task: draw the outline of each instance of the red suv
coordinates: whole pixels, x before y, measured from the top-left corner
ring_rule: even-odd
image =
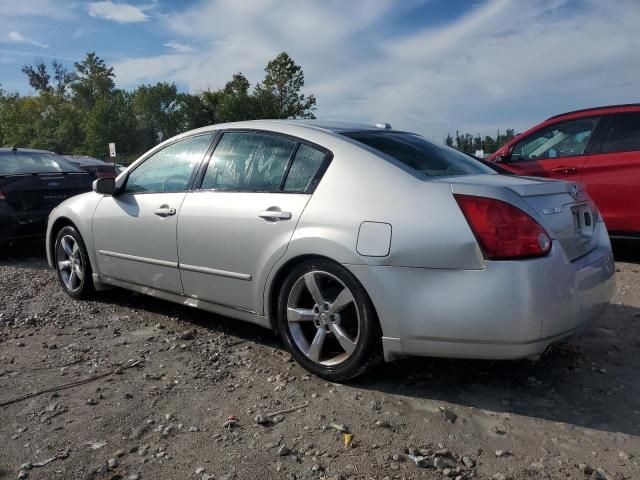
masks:
[[[585,109],[554,116],[516,137],[493,154],[488,159],[519,175],[539,176],[583,182],[601,212],[611,236],[621,238],[629,237],[640,238],[640,104],[631,104]]]

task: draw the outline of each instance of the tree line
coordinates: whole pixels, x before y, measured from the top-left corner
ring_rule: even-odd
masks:
[[[467,153],[474,154],[478,150],[483,150],[485,154],[493,153],[517,135],[514,129],[508,129],[502,133],[498,130],[495,137],[488,135],[483,136],[477,135],[473,135],[469,133],[461,133],[457,130],[454,138],[450,133],[444,139],[445,144]]]
[[[221,89],[200,91],[194,94],[179,92],[174,83],[161,82],[141,85],[131,91],[115,88],[115,70],[93,52],[91,52],[70,71],[60,62],[54,60],[49,64],[39,61],[21,68],[35,94],[27,95],[7,92],[0,88],[0,145],[7,147],[39,148],[67,154],[82,154],[104,159],[108,156],[108,143],[116,142],[119,160],[132,160],[158,143],[181,132],[211,124],[234,121],[269,118],[315,118],[316,97],[301,93],[304,86],[304,72],[287,53],[283,52],[267,63],[264,77],[252,90],[249,80],[241,73],[236,73]]]

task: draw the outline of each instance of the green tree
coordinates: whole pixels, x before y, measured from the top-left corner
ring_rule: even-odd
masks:
[[[131,94],[121,90],[115,90],[109,95],[102,95],[98,97],[94,105],[88,113],[83,123],[84,139],[80,152],[105,160],[108,156],[108,143],[113,142],[117,143],[119,156],[130,157],[139,152],[136,133],[136,121]]]
[[[179,109],[178,94],[176,85],[163,82],[155,85],[140,85],[133,93],[133,108],[138,124],[138,131],[141,137],[142,145],[150,147],[178,133],[179,129]]]
[[[49,92],[52,88],[50,84],[50,76],[47,70],[47,65],[42,61],[37,61],[32,65],[24,65],[21,70],[28,78],[29,84],[32,88],[38,92]]]
[[[86,55],[85,61],[74,63],[76,73],[69,84],[74,95],[74,99],[84,108],[89,108],[94,105],[100,96],[106,95],[112,92],[115,86],[113,68],[106,65],[105,61],[96,55],[95,52],[91,52]]]
[[[301,91],[305,83],[303,70],[286,52],[282,52],[275,58],[267,63],[265,70],[266,74],[264,80],[256,85],[254,94],[257,104],[259,118],[275,118],[279,119],[296,118],[315,118],[313,112],[316,107],[316,99],[314,95],[305,96]]]

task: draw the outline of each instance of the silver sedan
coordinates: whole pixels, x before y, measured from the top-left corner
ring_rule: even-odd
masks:
[[[576,333],[601,314],[612,294],[615,270],[607,232],[597,209],[581,185],[552,180],[504,175],[464,153],[429,142],[419,135],[376,126],[295,121],[253,121],[204,127],[169,139],[145,154],[116,178],[95,180],[94,191],[65,201],[50,216],[47,234],[47,255],[63,289],[77,300],[104,288],[121,287],[277,330],[295,359],[309,371],[338,382],[357,376],[383,358],[388,361],[409,355],[499,359],[536,358],[551,345]]]

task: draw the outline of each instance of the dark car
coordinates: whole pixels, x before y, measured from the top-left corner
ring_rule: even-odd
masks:
[[[640,197],[637,193],[640,183],[640,104],[632,104],[590,108],[554,116],[516,137],[488,158],[518,175],[547,177],[584,183],[589,194],[595,202],[605,221],[611,237],[640,239]],[[586,227],[576,218],[576,228]]]
[[[93,176],[57,154],[41,150],[0,148],[0,244],[9,244],[19,240],[34,237],[41,237],[45,235],[48,215],[62,201],[72,196],[91,190]]]
[[[80,155],[65,155],[64,157],[71,162],[94,175],[95,178],[115,178],[120,172],[112,163],[108,163],[90,156]]]

